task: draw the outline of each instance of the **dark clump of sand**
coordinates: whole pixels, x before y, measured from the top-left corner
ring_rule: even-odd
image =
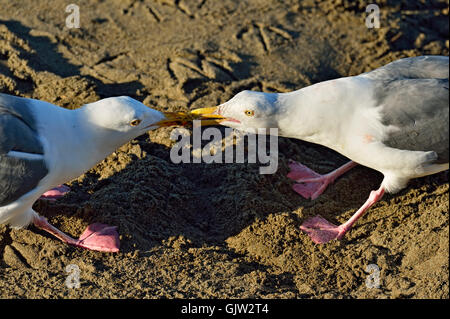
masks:
[[[275,175],[259,175],[259,164],[173,164],[170,159],[170,129],[161,129],[128,143],[84,175],[70,183],[72,190],[66,197],[53,203],[38,201],[34,208],[63,231],[77,238],[89,223],[100,222],[117,225],[121,238],[121,252],[117,254],[100,253],[69,247],[35,228],[15,231],[0,225],[0,297],[139,298],[247,297],[282,298],[449,298],[449,217],[448,172],[411,181],[408,188],[395,195],[387,195],[364,216],[343,240],[316,246],[298,228],[307,217],[319,214],[335,222],[341,222],[350,217],[382,179],[380,174],[367,168],[357,167],[338,180],[316,201],[305,200],[292,191],[290,181],[286,178],[288,159],[298,160],[321,172],[327,172],[347,160],[329,149],[296,140],[279,138],[279,169]],[[243,89],[284,92],[333,78],[358,74],[403,57],[428,54],[449,55],[448,1],[379,1],[381,29],[368,29],[365,25],[365,4],[361,1],[219,1],[205,0],[79,1],[81,18],[80,29],[66,29],[66,0],[2,2],[0,12],[0,92],[41,99],[72,109],[107,96],[128,95],[160,110],[183,111],[224,102]],[[72,263],[80,268],[81,288],[70,289],[64,284],[68,274],[65,270]],[[368,264],[376,264],[380,270],[380,287],[371,289],[366,286]]]

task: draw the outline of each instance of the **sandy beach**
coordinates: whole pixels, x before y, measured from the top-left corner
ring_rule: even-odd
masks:
[[[411,181],[407,188],[396,194],[388,194],[368,212],[342,240],[317,246],[299,229],[305,218],[319,214],[336,224],[345,221],[363,204],[371,190],[377,189],[383,177],[376,171],[359,166],[340,178],[315,201],[304,199],[292,190],[292,181],[287,178],[289,158],[299,161],[321,173],[329,172],[348,161],[345,157],[327,148],[294,139],[279,138],[278,172],[268,175],[259,174],[260,163],[208,164],[174,164],[170,158],[172,128],[162,128],[131,141],[79,178],[68,183],[72,191],[57,202],[38,201],[33,208],[66,233],[77,238],[89,224],[95,222],[117,225],[121,240],[121,251],[116,254],[94,252],[68,246],[34,227],[17,231],[0,224],[0,298],[449,298],[449,194],[448,171]],[[329,79],[360,74],[400,58],[421,55],[449,55],[448,1],[378,1],[380,12],[380,28],[366,27],[366,3],[350,1],[204,0],[145,0],[77,1],[80,11],[80,28],[66,27],[67,1],[0,0],[0,92],[43,100],[71,109],[110,96],[127,95],[161,111],[184,111],[221,104],[245,89],[269,92],[288,92]],[[80,288],[71,289],[66,286],[67,265],[76,265],[80,271]],[[367,288],[368,266],[373,264],[380,270],[380,288]]]

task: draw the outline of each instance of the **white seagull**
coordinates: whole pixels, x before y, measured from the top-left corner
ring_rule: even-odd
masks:
[[[89,226],[79,239],[73,239],[48,223],[46,219],[38,215],[32,208],[33,203],[41,197],[53,199],[61,196],[70,189],[62,184],[81,175],[122,145],[148,131],[163,126],[171,125],[175,119],[174,113],[163,113],[148,107],[138,101],[126,96],[106,98],[91,104],[87,104],[76,110],[68,110],[43,101],[0,94],[0,224],[8,224],[14,228],[23,228],[31,223],[69,244],[93,250],[115,252],[119,250],[119,240],[116,228],[98,223]]]
[[[246,131],[261,128],[277,128],[280,136],[295,138],[326,146],[348,157],[352,161],[325,175],[321,175],[299,163],[291,162],[289,177],[297,182],[292,188],[306,198],[315,199],[339,176],[359,163],[383,173],[384,178],[379,189],[371,192],[369,198],[349,220],[337,227],[320,216],[307,219],[300,228],[309,235],[315,243],[325,243],[333,239],[341,239],[344,235],[363,214],[387,192],[395,193],[404,188],[410,179],[433,174],[449,169],[449,58],[445,56],[423,56],[397,60],[375,70],[355,76],[326,81],[289,93],[266,93],[250,91],[242,91],[226,103],[214,108],[205,108],[192,111],[194,115],[221,117],[220,124]]]

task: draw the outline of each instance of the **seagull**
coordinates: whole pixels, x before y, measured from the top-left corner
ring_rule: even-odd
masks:
[[[328,147],[351,159],[348,163],[327,174],[321,175],[300,163],[291,161],[288,177],[298,182],[292,186],[295,191],[306,198],[316,199],[335,179],[359,164],[381,172],[384,178],[379,188],[371,192],[367,200],[350,219],[340,225],[332,224],[319,215],[308,219],[301,225],[301,230],[308,234],[314,243],[325,243],[335,239],[341,239],[361,216],[386,193],[395,193],[406,187],[409,180],[437,173],[449,169],[449,58],[445,56],[421,56],[397,60],[377,69],[355,76],[340,78],[322,82],[288,93],[267,93],[251,91],[240,92],[230,100],[216,107],[192,110],[193,114],[205,118],[209,115],[222,125],[245,131],[255,132],[258,128],[277,128],[279,136],[299,139]]]
[[[75,110],[69,110],[40,100],[18,97],[0,93],[0,224],[9,224],[12,228],[19,229],[31,224],[53,235],[68,244],[92,250],[116,253],[119,249],[119,239],[116,227],[97,223],[90,225],[78,239],[72,238],[50,224],[47,220],[32,209],[33,203],[40,198],[53,200],[62,196],[70,190],[65,183],[81,175],[106,157],[123,144],[151,130],[176,123],[176,113],[163,113],[148,107],[138,101],[126,96],[106,98],[83,106]]]

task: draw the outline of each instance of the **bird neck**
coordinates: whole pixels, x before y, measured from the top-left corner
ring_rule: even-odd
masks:
[[[84,107],[75,110],[76,114],[74,117],[73,132],[77,137],[75,148],[80,158],[84,161],[85,165],[88,169],[100,162],[117,149],[128,141],[128,139],[118,132],[113,130],[94,125],[89,119],[89,109]]]
[[[342,121],[348,118],[349,105],[341,102],[346,100],[345,94],[345,83],[339,83],[339,80],[332,80],[319,83],[299,90],[294,92],[281,94],[279,98],[279,102],[284,111],[284,115],[279,119],[280,135],[288,137],[295,138],[322,145],[335,149],[339,147],[340,142],[343,140]]]

